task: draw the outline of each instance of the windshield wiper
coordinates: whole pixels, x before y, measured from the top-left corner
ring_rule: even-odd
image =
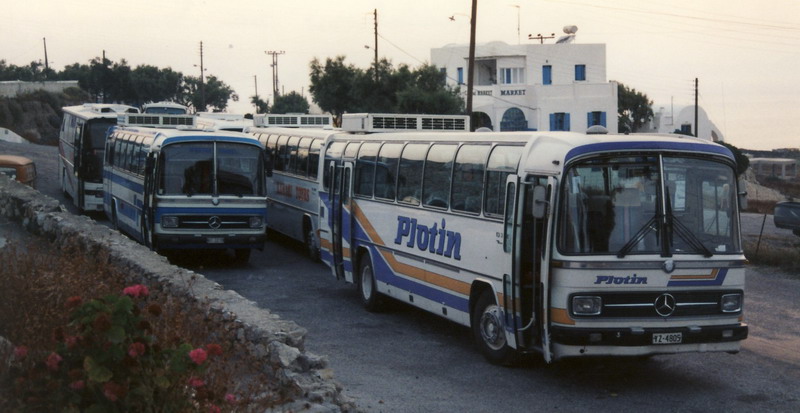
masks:
[[[659,215],[656,214],[641,227],[637,232],[620,250],[617,254],[617,258],[623,258],[642,240],[643,240],[647,233],[654,229],[654,225]]]
[[[679,237],[689,244],[695,252],[702,252],[705,258],[713,257],[713,253],[698,239],[694,233],[690,230],[673,215],[669,196],[669,192],[667,188],[666,193],[666,210],[667,224],[672,233],[677,233]]]

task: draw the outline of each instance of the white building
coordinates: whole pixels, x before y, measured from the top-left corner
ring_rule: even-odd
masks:
[[[657,111],[654,105],[654,117],[647,130],[642,132],[667,133],[680,133],[695,136],[695,130],[694,123],[695,115],[695,105],[676,108],[659,106]],[[705,110],[700,106],[697,115],[699,129],[697,130],[699,138],[709,140],[715,142],[724,142],[724,137],[722,133],[710,119]]]
[[[570,43],[509,45],[503,42],[492,42],[484,45],[476,45],[475,52],[473,91],[473,128],[484,126],[496,131],[527,130],[567,130],[583,132],[590,126],[599,124],[606,127],[611,134],[618,131],[617,106],[617,83],[606,79],[606,49],[604,44],[578,44]],[[452,86],[460,85],[462,93],[466,92],[469,45],[452,45],[431,49],[431,63],[446,72],[448,84]]]

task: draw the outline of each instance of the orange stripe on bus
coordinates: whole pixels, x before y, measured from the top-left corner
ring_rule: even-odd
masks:
[[[566,309],[558,308],[550,308],[550,321],[554,323],[574,325],[575,321],[570,318]]]

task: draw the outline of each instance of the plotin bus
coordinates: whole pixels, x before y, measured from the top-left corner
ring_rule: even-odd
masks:
[[[255,126],[245,128],[245,132],[255,137],[265,146],[267,162],[270,166],[271,175],[267,182],[267,230],[278,232],[304,243],[308,256],[316,261],[319,256],[318,219],[319,213],[319,198],[317,193],[321,176],[319,172],[320,159],[319,155],[321,147],[334,132],[330,127],[332,119],[331,115],[255,115],[254,120]]]
[[[63,119],[59,136],[59,176],[62,192],[72,198],[74,205],[82,211],[103,211],[103,184],[102,179],[104,150],[106,133],[109,128],[117,123],[117,115],[128,113],[138,113],[139,109],[128,105],[109,104],[83,104],[85,105],[62,107]]]
[[[574,356],[638,356],[687,352],[738,351],[749,330],[743,319],[745,263],[740,236],[739,203],[745,201],[737,183],[734,157],[727,148],[707,141],[673,135],[600,135],[563,132],[426,132],[376,134],[339,133],[329,137],[321,148],[320,219],[321,256],[337,277],[356,284],[365,308],[378,311],[383,298],[388,296],[470,327],[481,352],[489,361],[505,365],[521,353],[540,352],[547,362]]]
[[[112,225],[153,249],[233,249],[238,262],[247,262],[252,248],[262,249],[265,241],[265,179],[263,146],[253,137],[240,133],[193,129],[195,117],[188,115],[142,115],[121,116],[120,125],[111,129],[108,134],[104,167],[105,212]]]

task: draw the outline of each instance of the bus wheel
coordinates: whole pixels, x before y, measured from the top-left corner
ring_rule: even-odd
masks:
[[[360,264],[357,282],[356,280],[362,303],[366,310],[372,312],[379,312],[382,308],[382,303],[379,291],[377,291],[375,278],[370,259],[368,254],[366,254],[360,258]]]
[[[251,253],[251,249],[247,248],[242,248],[244,249],[235,249],[234,252],[234,258],[236,263],[241,264],[246,264],[249,260]]]
[[[304,242],[308,257],[316,262],[319,261],[320,256],[320,252],[318,246],[317,238],[314,229],[310,229],[305,233]]]
[[[473,333],[473,337],[479,350],[487,360],[494,364],[505,365],[511,364],[515,360],[516,352],[507,343],[505,332],[505,327],[502,310],[496,303],[490,290],[485,290],[479,297],[474,308],[471,320],[471,328]]]

